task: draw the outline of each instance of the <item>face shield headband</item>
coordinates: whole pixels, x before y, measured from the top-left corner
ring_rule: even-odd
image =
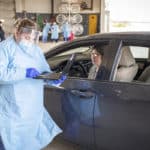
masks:
[[[29,27],[24,28],[26,27],[21,27],[21,31],[20,31],[22,35],[23,33],[27,35],[30,41],[37,42],[38,42],[39,38],[39,34],[40,32],[32,28],[27,28]]]

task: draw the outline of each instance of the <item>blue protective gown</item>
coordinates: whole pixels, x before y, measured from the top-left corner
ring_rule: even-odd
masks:
[[[50,71],[49,65],[47,63],[40,48],[36,45],[32,46],[32,49],[25,51],[19,47],[17,43],[15,42],[13,37],[10,37],[4,41],[0,43],[0,136],[4,146],[6,150],[39,150],[44,147],[58,134],[62,132],[61,130],[55,123],[49,115],[45,108],[43,104],[43,98],[44,92],[43,87],[44,83],[43,80],[38,80],[30,78],[26,78],[26,68],[32,67],[37,69],[40,73],[44,71]]]
[[[64,39],[68,39],[70,37],[71,33],[71,28],[70,24],[66,23],[64,25],[63,23],[62,30]]]
[[[59,28],[57,24],[53,24],[55,25],[52,25],[51,30],[51,39],[55,39],[55,40],[59,38]]]
[[[43,29],[42,34],[42,40],[43,42],[47,42],[48,36],[49,30],[50,32],[51,27],[49,23],[46,23]]]

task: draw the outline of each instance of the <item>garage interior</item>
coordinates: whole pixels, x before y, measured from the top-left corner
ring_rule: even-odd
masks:
[[[99,32],[126,31],[150,31],[149,10],[148,5],[146,5],[147,1],[148,0],[144,0],[144,2],[138,2],[136,8],[135,5],[136,1],[132,0],[132,2],[128,1],[123,1],[122,3],[118,0],[86,0],[87,6],[82,7],[82,3],[84,0],[43,0],[41,8],[41,1],[39,0],[25,0],[0,0],[0,19],[5,21],[3,23],[3,28],[5,29],[6,35],[12,34],[12,26],[17,18],[27,17],[36,20],[39,25],[44,19],[48,19],[51,22],[53,22],[59,14],[72,17],[75,15],[80,15],[81,18],[80,23],[83,27],[83,32],[79,36],[87,35]],[[65,11],[60,9],[64,6],[64,7],[75,6],[79,6],[76,10],[72,11],[72,9]],[[34,7],[32,6],[34,3]],[[120,6],[124,6],[123,8]],[[128,9],[128,11],[125,10]]]
[[[41,19],[42,20],[46,19],[52,21],[56,20],[57,15],[62,14],[60,10],[60,8],[62,4],[66,4],[69,6],[67,1],[63,0],[56,0],[58,1],[50,0],[43,0],[42,3],[42,8],[41,6],[41,2],[40,0],[36,0],[36,2],[33,0],[5,0],[7,1],[1,0],[0,3],[0,19],[1,19],[5,20],[3,24],[4,29],[5,27],[5,32],[8,34],[12,33],[12,26],[14,22],[17,18],[27,17],[31,19],[36,19],[36,20],[39,24]],[[77,11],[77,13],[75,12],[68,11],[68,13],[64,13],[64,15],[69,16],[67,15],[73,16],[71,15],[79,14],[82,16],[82,20],[81,24],[83,25],[84,30],[82,34],[80,35],[87,35],[95,33],[102,31],[102,22],[101,24],[103,17],[101,12],[103,11],[101,6],[103,5],[103,0],[95,0],[87,1],[88,6],[86,7],[88,8],[81,8],[81,1],[76,0],[72,0],[69,5],[76,4],[80,6],[80,10]],[[34,3],[34,8],[33,6]]]
[[[43,31],[42,30],[42,26],[40,26],[45,19],[49,20],[51,22],[57,21],[57,16],[61,14],[65,15],[67,17],[72,17],[77,14],[79,14],[82,18],[79,23],[83,28],[83,32],[76,36],[81,36],[94,34],[96,33],[109,32],[110,30],[109,23],[110,25],[110,14],[109,10],[105,9],[106,7],[106,1],[104,0],[88,0],[86,1],[88,5],[89,6],[84,6],[80,5],[83,4],[84,0],[41,0],[0,0],[0,19],[4,20],[3,25],[3,27],[5,31],[6,36],[12,35],[13,31],[13,25],[16,19],[26,17],[31,19],[35,21],[39,24],[40,28],[39,30]],[[86,148],[80,148],[79,146],[69,142],[63,139],[62,140],[61,135],[55,138],[52,143],[47,146],[44,150],[86,150]],[[69,6],[74,5],[72,4],[77,4],[77,6],[80,6],[80,10],[76,11],[72,13],[72,10],[68,10],[67,13],[60,10],[61,6],[63,5],[66,4]],[[119,29],[122,29],[122,27],[127,27],[125,26],[129,23],[120,21],[119,23],[113,22],[115,27],[119,27]],[[43,45],[42,43],[41,45],[42,48],[47,49],[47,44]]]
[[[3,27],[5,31],[5,35],[8,36],[12,34],[13,32],[13,25],[16,19],[26,17],[32,19],[36,19],[37,22],[42,20],[47,19],[51,21],[56,21],[56,17],[60,14],[59,8],[61,4],[68,3],[67,1],[63,0],[43,0],[42,3],[42,7],[41,4],[41,0],[0,0],[0,19],[4,20],[3,25]],[[82,17],[83,18],[81,24],[83,25],[84,31],[80,36],[93,34],[101,31],[102,26],[101,21],[101,12],[103,0],[92,0],[86,2],[89,4],[88,8],[81,8],[79,12],[78,12]],[[52,143],[47,146],[44,150],[81,150],[85,149],[79,146],[69,142],[62,139],[60,135],[55,138]],[[71,4],[76,3],[80,5],[81,1],[76,0],[72,0]],[[68,16],[69,14],[67,12],[66,16]],[[44,48],[46,47],[44,44]],[[71,15],[73,15],[74,14],[70,14]]]

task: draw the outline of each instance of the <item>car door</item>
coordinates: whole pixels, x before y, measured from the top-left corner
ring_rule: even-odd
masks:
[[[96,87],[99,92],[100,90],[103,94],[99,100],[99,107],[101,115],[96,117],[94,122],[95,126],[95,131],[97,148],[100,149],[104,149],[113,150],[115,149],[120,150],[133,149],[142,150],[140,149],[146,150],[150,149],[149,138],[150,140],[150,121],[149,117],[150,111],[150,94],[149,89],[150,91],[150,85],[146,85],[141,83],[124,83],[112,82],[102,83],[102,81],[98,87]]]
[[[101,114],[99,107],[99,102],[103,93],[100,92],[102,91],[98,91],[95,87],[98,87],[99,83],[98,81],[90,80],[86,78],[76,78],[70,77],[65,81],[61,87],[46,86],[45,89],[45,105],[48,111],[52,117],[56,122],[63,130],[63,136],[67,139],[78,144],[83,145],[87,150],[88,148],[95,149],[96,147],[96,140],[94,122],[95,122],[94,118],[100,116]],[[108,46],[111,46],[111,52],[106,49],[106,50],[103,63],[106,65],[109,70],[111,70],[112,66],[113,58],[114,60],[115,52],[112,50],[119,46],[119,41],[110,41]],[[107,57],[109,58],[109,62],[108,62],[104,60],[108,58]],[[115,48],[112,48],[112,43]],[[107,78],[109,81],[109,76]]]
[[[95,117],[94,124],[94,128],[96,143],[96,149],[113,150],[134,150],[132,149],[140,150],[150,150],[150,121],[149,117],[150,111],[150,84],[142,82],[136,81],[129,82],[119,81],[111,81],[111,78],[110,81],[102,82],[94,87],[103,95],[100,95],[99,102],[100,115]],[[117,50],[121,52],[121,47]],[[120,58],[118,55],[118,59]],[[127,75],[130,76],[130,74]]]
[[[97,95],[90,87],[91,83],[85,80],[77,79],[73,78],[75,79],[68,79],[64,82],[63,87],[52,87],[48,86],[45,90],[45,105],[48,111],[52,117],[61,128],[62,128],[63,132],[63,137],[68,140],[77,144],[79,144],[83,146],[87,149],[89,148],[93,148],[95,144],[94,141],[95,136],[93,130],[93,125],[94,120],[93,116],[94,114],[95,100],[97,100]],[[96,110],[96,115],[100,115],[99,109]]]

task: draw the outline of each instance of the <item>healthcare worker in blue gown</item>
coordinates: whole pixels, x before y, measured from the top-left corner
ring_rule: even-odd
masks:
[[[52,43],[53,41],[58,42],[59,36],[59,27],[56,22],[53,22],[53,25],[51,27],[51,39]]]
[[[17,23],[16,30],[14,35],[9,37],[4,41],[0,43],[0,150],[40,150],[49,144],[55,136],[62,132],[62,131],[56,124],[48,113],[43,104],[43,97],[44,93],[43,91],[44,81],[39,79],[35,79],[33,78],[46,71],[51,72],[48,64],[47,63],[41,50],[34,42],[36,39],[38,33],[35,29],[35,24],[31,20],[27,19],[22,19]],[[50,82],[49,84],[56,85],[60,84],[66,79],[62,76],[59,80],[55,80]]]
[[[62,30],[64,41],[68,41],[71,35],[71,26],[68,22],[67,20],[62,26]]]
[[[42,42],[45,43],[48,41],[48,34],[51,28],[51,27],[50,23],[46,20],[45,26],[43,27],[42,36]]]

